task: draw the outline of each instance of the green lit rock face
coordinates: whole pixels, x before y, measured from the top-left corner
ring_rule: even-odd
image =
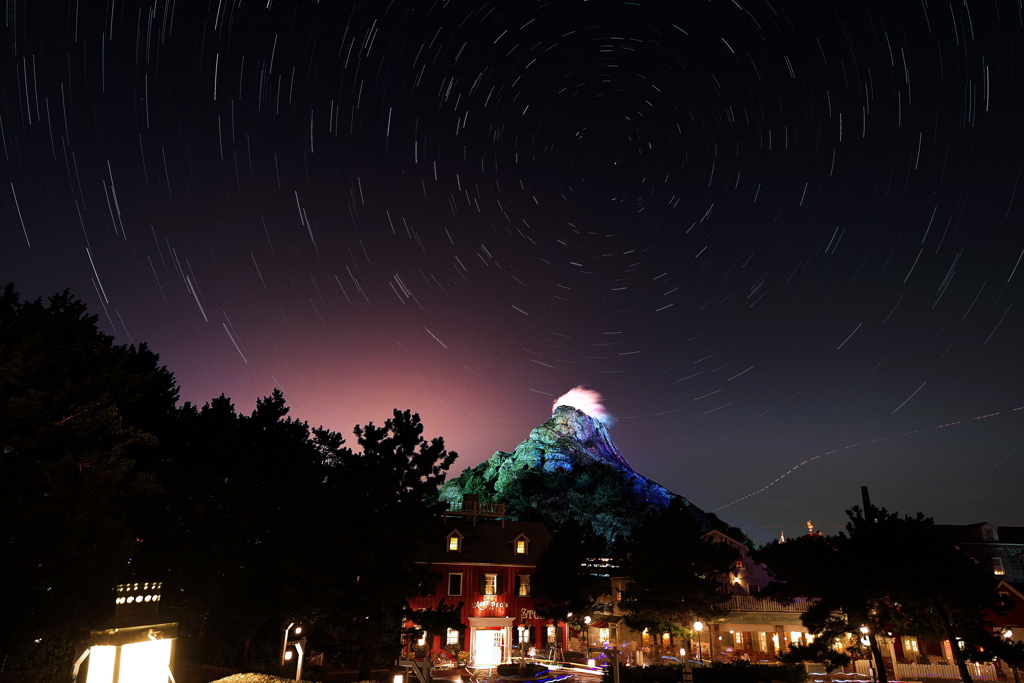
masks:
[[[650,510],[667,506],[672,499],[681,497],[635,471],[618,451],[602,423],[577,409],[567,406],[558,406],[550,419],[533,430],[529,437],[510,453],[498,451],[488,460],[445,484],[441,493],[442,501],[458,506],[465,494],[478,494],[483,501],[504,502],[510,519],[541,521],[556,529],[569,520],[582,524],[610,542],[628,533],[639,519]],[[713,526],[708,515],[683,499],[685,503],[707,527]]]

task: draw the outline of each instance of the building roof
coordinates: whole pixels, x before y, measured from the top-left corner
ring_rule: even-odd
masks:
[[[1002,526],[986,522],[973,523],[975,524],[957,525],[935,525],[936,529],[946,532],[955,541],[961,543],[1024,545],[1024,526]],[[986,538],[983,530],[987,527],[995,530],[995,538]]]
[[[468,519],[453,519],[449,518],[437,524],[436,528],[422,543],[416,554],[417,561],[438,564],[485,564],[535,566],[541,553],[550,544],[551,534],[543,524],[538,522],[520,522],[478,519],[475,525]],[[461,536],[460,551],[450,551],[447,540],[453,533]],[[515,554],[515,543],[521,536],[527,541],[526,554]]]

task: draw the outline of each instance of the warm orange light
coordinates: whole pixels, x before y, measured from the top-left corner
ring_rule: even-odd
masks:
[[[118,647],[110,645],[91,647],[89,659],[88,683],[166,683],[169,677],[168,673],[171,653],[171,639],[154,639],[142,642],[131,643],[120,646],[120,660],[117,679],[113,678]]]

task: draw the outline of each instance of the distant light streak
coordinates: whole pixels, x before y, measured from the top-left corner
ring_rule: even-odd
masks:
[[[836,350],[841,349],[858,330],[859,330],[863,323],[859,323],[853,332],[851,332],[849,336],[838,346]]]
[[[894,414],[900,409],[928,383],[924,381],[909,397],[894,410],[891,414]]]
[[[828,451],[805,460],[791,468],[771,482],[757,490],[712,510],[715,513],[762,493],[801,467],[825,456],[837,453],[841,450],[847,450],[859,447],[862,443],[857,443]],[[967,421],[971,422],[1001,415],[1000,411],[975,417]],[[932,429],[941,429],[961,424],[964,420],[959,420],[932,427]],[[874,444],[894,438],[894,436],[885,436],[868,441],[867,444]],[[918,429],[895,436],[906,436],[923,433],[928,430]],[[1024,406],[1013,409],[1007,412],[1024,411]]]
[[[101,292],[104,300],[107,303],[109,303],[109,299],[106,294],[96,268],[92,257],[89,248],[86,248],[87,255],[89,259],[90,263],[96,277],[96,281]]]
[[[1005,318],[1009,311],[1012,306],[1012,301],[1008,306],[1006,310],[1003,315],[983,344],[983,346],[987,345],[990,340],[995,333],[998,329]]]
[[[731,381],[744,374],[750,370],[755,366],[751,366],[746,369],[735,375],[727,380],[725,381]]]
[[[26,241],[27,245],[31,248],[31,244],[28,237],[22,214],[20,209],[20,205],[17,198],[13,183],[10,183],[15,204]]]
[[[291,404],[297,408],[299,408],[297,403],[289,394],[283,387],[273,374],[270,375],[276,385],[280,388],[282,392]]]
[[[1022,444],[1024,444],[1024,440],[1019,443],[999,461],[991,468],[985,473],[986,475],[990,473],[1000,465],[1011,455],[1019,449]]]
[[[205,321],[208,322],[208,318],[200,302],[196,291],[189,275],[185,275],[185,277],[187,288],[193,295],[196,302],[203,316]]]
[[[425,327],[423,328],[427,331],[429,335],[435,339],[440,345],[446,349],[450,348],[445,344],[435,335],[427,328]]]
[[[241,350],[238,344],[232,335],[226,324],[222,322],[222,326],[234,345],[237,351],[245,363],[247,364],[248,362]]]

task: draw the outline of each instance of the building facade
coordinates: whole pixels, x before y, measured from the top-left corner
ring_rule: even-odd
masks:
[[[472,496],[466,496],[461,508],[447,513],[434,536],[426,540],[419,552],[417,561],[442,578],[433,595],[411,599],[409,604],[414,610],[434,608],[441,604],[462,605],[460,612],[465,630],[461,633],[453,629],[446,634],[433,636],[434,642],[427,644],[434,653],[454,644],[469,653],[469,662],[476,666],[491,666],[512,660],[513,648],[543,650],[560,645],[559,629],[550,621],[538,617],[531,589],[531,581],[540,554],[550,542],[550,535],[544,525],[536,522],[515,522],[504,519],[504,505],[480,503]]]
[[[730,545],[737,551],[738,557],[727,575],[722,577],[731,595],[727,606],[729,610],[727,615],[701,622],[699,631],[694,628],[695,636],[688,644],[669,634],[639,633],[628,628],[621,620],[623,613],[619,606],[620,595],[629,581],[629,577],[613,577],[611,602],[618,627],[615,631],[618,639],[617,645],[630,663],[639,665],[655,663],[654,658],[664,656],[680,657],[680,649],[690,648],[684,658],[700,661],[731,661],[772,662],[793,643],[806,642],[807,632],[799,617],[806,606],[806,600],[787,605],[760,596],[761,589],[770,582],[770,576],[765,568],[752,560],[746,545],[714,529],[706,534],[705,538]],[[591,632],[591,648],[600,644]],[[686,624],[691,630],[695,624]]]
[[[967,554],[980,563],[991,568],[994,575],[1010,584],[1024,585],[1024,527],[1016,526],[1001,526],[988,522],[966,525],[936,525],[936,529],[943,531]]]

